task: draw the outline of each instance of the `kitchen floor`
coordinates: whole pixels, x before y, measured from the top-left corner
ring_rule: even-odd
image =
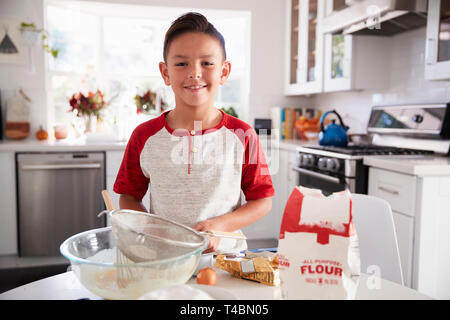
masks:
[[[0,259],[0,293],[7,291],[22,285],[48,277],[65,272],[66,272],[69,265],[68,261],[62,257],[48,257],[50,258],[33,257],[1,256]],[[272,248],[278,246],[278,239],[259,239],[253,240],[249,239],[247,242],[249,249]]]

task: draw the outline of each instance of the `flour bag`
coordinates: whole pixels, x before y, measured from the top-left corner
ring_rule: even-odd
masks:
[[[282,296],[286,299],[354,299],[359,281],[360,271],[360,261],[358,239],[353,223],[351,194],[348,190],[331,194],[328,198],[322,194],[321,190],[297,186],[292,192],[287,202],[282,220],[280,231],[278,254]]]

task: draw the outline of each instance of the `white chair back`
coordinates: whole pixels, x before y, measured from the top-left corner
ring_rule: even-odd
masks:
[[[361,194],[352,194],[353,212],[354,225],[358,236],[359,241],[361,264],[361,272],[370,274],[369,270],[375,270],[380,272],[380,277],[403,285],[403,278],[395,228],[391,208],[388,202],[383,199],[372,196]]]

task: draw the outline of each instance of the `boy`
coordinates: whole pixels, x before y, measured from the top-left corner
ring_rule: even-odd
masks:
[[[166,85],[170,85],[174,91],[176,105],[174,109],[165,112],[160,116],[138,126],[130,137],[114,187],[114,192],[120,194],[120,208],[147,211],[141,201],[150,185],[150,212],[169,218],[198,230],[237,231],[266,215],[271,209],[274,192],[266,161],[255,132],[248,124],[214,107],[214,99],[220,85],[225,83],[230,73],[231,65],[227,60],[223,36],[199,13],[187,13],[174,21],[165,36],[163,57],[164,61],[159,64],[160,71]],[[243,250],[247,248],[245,241],[213,237],[209,237],[209,246],[204,252]],[[248,202],[241,207],[241,188]]]

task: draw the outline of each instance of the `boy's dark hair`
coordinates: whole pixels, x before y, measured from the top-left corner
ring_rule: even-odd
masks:
[[[170,44],[176,37],[185,33],[191,32],[195,32],[204,33],[211,36],[215,38],[220,42],[223,52],[224,59],[226,59],[225,41],[223,37],[219,31],[201,14],[193,12],[188,13],[184,14],[178,18],[172,23],[165,36],[163,51],[163,56],[165,63],[167,60],[167,56]]]

